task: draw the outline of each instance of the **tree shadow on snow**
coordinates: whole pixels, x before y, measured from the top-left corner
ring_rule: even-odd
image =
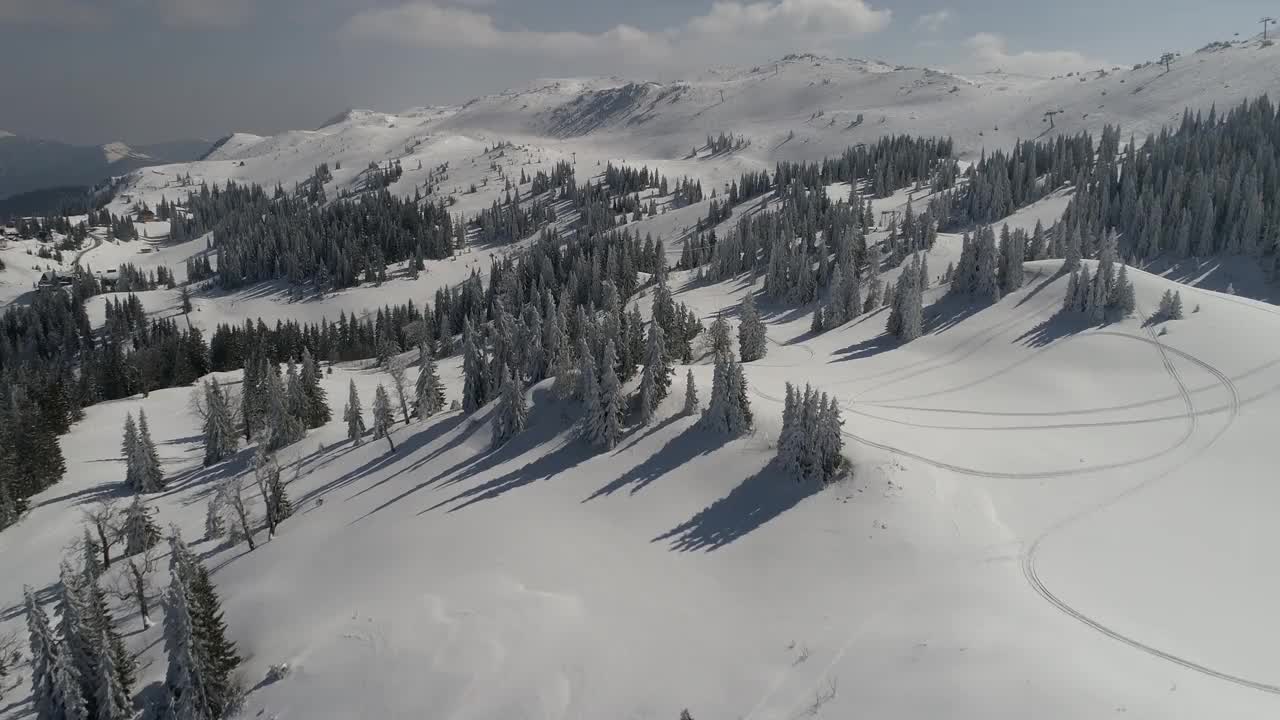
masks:
[[[511,491],[538,481],[549,479],[574,467],[597,454],[589,444],[574,435],[567,435],[556,448],[534,460],[493,479],[463,491],[420,511],[419,516],[447,506],[450,513],[462,510],[483,501],[495,499]],[[563,432],[563,428],[554,423],[539,423],[492,452],[462,475],[449,481],[449,485],[456,484],[534,449],[544,446]]]
[[[723,446],[730,438],[723,434],[704,431],[694,424],[670,440],[665,446],[625,473],[596,491],[581,502],[585,503],[603,496],[610,495],[631,485],[630,493],[634,495],[662,476],[699,456],[711,453]],[[649,433],[655,432],[681,418],[677,415],[669,418]]]
[[[885,333],[882,333],[873,337],[865,339],[834,352],[840,355],[829,362],[843,362],[871,357],[899,346],[900,342],[895,338]]]
[[[1091,328],[1093,324],[1084,313],[1068,312],[1059,312],[1017,337],[1013,342],[1020,342],[1030,347],[1044,347],[1062,338]]]
[[[817,483],[797,483],[786,478],[775,468],[776,462],[771,463],[744,481],[727,495],[702,510],[689,520],[654,538],[650,542],[668,541],[672,551],[688,552],[700,550],[707,552],[718,550],[756,530],[821,490]]]

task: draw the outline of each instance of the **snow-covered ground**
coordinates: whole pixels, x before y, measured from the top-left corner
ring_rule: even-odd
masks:
[[[808,315],[763,304],[773,344],[767,357],[747,366],[758,430],[727,444],[678,415],[679,391],[653,426],[633,429],[614,452],[596,453],[571,435],[577,411],[535,386],[530,429],[502,449],[491,451],[486,410],[469,419],[454,413],[397,430],[394,456],[381,441],[352,449],[339,419],[284,452],[299,514],[254,553],[196,545],[213,569],[251,688],[273,663],[291,663],[290,677],[250,693],[247,716],[312,717],[435,717],[674,717],[687,705],[697,717],[795,718],[818,706],[817,716],[1085,718],[1124,712],[1136,717],[1264,717],[1277,712],[1280,675],[1268,640],[1280,584],[1263,569],[1280,535],[1269,510],[1280,500],[1264,450],[1280,400],[1280,310],[1260,303],[1183,287],[1189,314],[1160,335],[1136,318],[1092,330],[1054,316],[1066,287],[1053,262],[1029,263],[1027,287],[990,307],[969,307],[933,294],[924,338],[900,348],[882,338],[883,310],[815,338],[808,335]],[[71,470],[20,525],[0,534],[4,629],[20,627],[20,586],[52,583],[61,549],[76,536],[80,510],[117,492],[124,468],[117,458],[122,414],[146,408],[173,488],[156,501],[160,518],[198,539],[211,481],[226,469],[202,470],[198,426],[187,410],[189,388],[95,406],[62,443]],[[797,487],[768,468],[785,380],[810,382],[840,397],[854,477],[822,492]],[[733,304],[746,289],[739,281],[700,286],[677,274],[678,297],[706,313]],[[324,382],[336,410],[353,378],[367,404],[381,375],[358,365],[337,367]],[[128,638],[142,658],[144,684],[163,678],[164,658],[155,628]],[[1170,281],[1134,271],[1140,307],[1149,312]],[[457,359],[442,366],[450,400],[459,396]],[[705,398],[711,367],[693,366]],[[129,630],[140,621],[123,607],[119,617]],[[931,266],[955,244],[943,236]]]

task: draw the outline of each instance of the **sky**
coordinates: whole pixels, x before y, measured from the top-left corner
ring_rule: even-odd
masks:
[[[189,138],[215,139],[235,130],[263,134],[316,126],[351,106],[394,111],[416,106],[453,103],[523,85],[537,78],[613,74],[639,79],[670,80],[719,64],[755,65],[797,51],[970,72],[994,69],[1045,75],[1154,60],[1163,50],[1192,51],[1211,41],[1256,35],[1262,15],[1280,13],[1273,0],[1072,0],[623,0],[0,0],[0,130],[85,145],[120,140],[134,144]]]

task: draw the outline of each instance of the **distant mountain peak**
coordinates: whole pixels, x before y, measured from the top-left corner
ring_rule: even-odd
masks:
[[[102,150],[107,163],[112,164],[120,161],[126,159],[147,160],[151,159],[148,155],[135,150],[128,145],[120,141],[116,141],[103,145]]]

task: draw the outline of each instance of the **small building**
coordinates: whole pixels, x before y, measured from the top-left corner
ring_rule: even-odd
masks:
[[[74,284],[74,277],[72,274],[56,270],[51,270],[43,272],[37,284],[40,289],[62,287]]]

